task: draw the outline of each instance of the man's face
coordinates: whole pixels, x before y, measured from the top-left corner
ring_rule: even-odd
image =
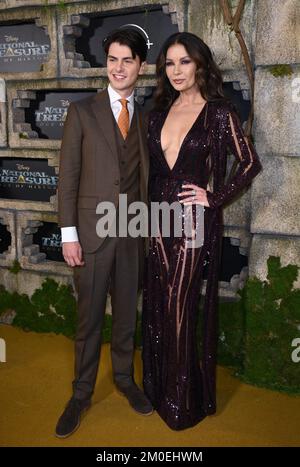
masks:
[[[137,55],[133,59],[131,50],[128,46],[113,42],[109,48],[107,58],[107,73],[111,86],[118,92],[129,95],[131,94],[137,80],[139,74],[142,74],[144,64],[140,64],[140,59]]]

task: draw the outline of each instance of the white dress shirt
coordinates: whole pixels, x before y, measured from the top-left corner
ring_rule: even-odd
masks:
[[[120,114],[122,107],[120,100],[122,97],[112,88],[110,83],[107,89],[109,95],[110,103],[111,108],[116,122],[118,122],[118,118]],[[62,243],[79,241],[77,230],[76,226],[72,226],[66,227],[61,228],[61,233]],[[130,125],[131,123],[134,111],[134,92],[127,98],[128,103],[127,106],[129,113]]]

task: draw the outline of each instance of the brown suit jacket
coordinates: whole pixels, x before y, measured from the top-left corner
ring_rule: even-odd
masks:
[[[61,147],[58,192],[58,201],[59,223],[60,227],[76,226],[83,251],[89,253],[96,251],[105,239],[99,238],[96,233],[96,224],[99,217],[96,213],[96,205],[102,201],[111,201],[117,208],[120,189],[120,177],[117,144],[113,124],[113,118],[107,89],[96,95],[70,104],[64,127],[63,138]],[[149,164],[146,141],[145,122],[143,111],[139,104],[135,103],[135,117],[136,115],[140,150],[140,191],[141,201],[147,202],[147,187]]]

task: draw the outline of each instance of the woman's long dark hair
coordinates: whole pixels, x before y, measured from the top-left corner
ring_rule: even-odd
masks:
[[[196,80],[201,94],[204,99],[208,101],[225,100],[222,85],[223,82],[221,72],[214,60],[211,52],[208,46],[197,36],[188,32],[180,32],[172,35],[166,40],[161,49],[156,62],[157,88],[154,96],[155,110],[164,110],[170,107],[175,100],[179,96],[179,92],[174,89],[169,80],[166,74],[166,58],[168,49],[175,44],[180,44],[184,46],[189,56],[196,63]]]

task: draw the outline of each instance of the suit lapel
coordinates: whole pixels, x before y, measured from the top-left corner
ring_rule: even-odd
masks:
[[[92,104],[92,109],[96,117],[98,124],[102,131],[104,137],[110,149],[118,164],[118,150],[113,121],[113,116],[110,104],[109,96],[107,90],[104,90],[96,95]]]

